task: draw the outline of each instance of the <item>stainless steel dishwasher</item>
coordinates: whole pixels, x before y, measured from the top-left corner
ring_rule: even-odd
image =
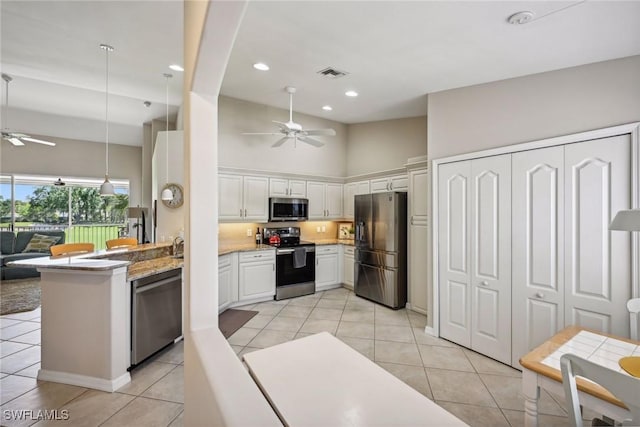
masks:
[[[172,343],[182,335],[182,269],[179,268],[132,281],[131,358],[132,367],[136,365],[159,350]]]

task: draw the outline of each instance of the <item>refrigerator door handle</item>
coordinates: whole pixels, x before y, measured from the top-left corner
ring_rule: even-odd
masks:
[[[368,264],[369,263],[365,263],[358,261],[356,264],[364,266],[375,269],[393,271],[397,271],[398,269],[399,268],[385,266]]]

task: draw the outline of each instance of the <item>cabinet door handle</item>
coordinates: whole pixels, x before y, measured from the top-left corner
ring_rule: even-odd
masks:
[[[247,209],[245,209],[244,211],[244,215],[246,218],[247,214]]]
[[[414,225],[414,216],[411,216],[410,223],[412,225]]]
[[[544,294],[540,292],[539,292],[535,294],[536,297],[540,299],[544,299]]]
[[[479,283],[483,286],[489,286],[489,283],[487,281],[483,281]]]
[[[241,207],[240,212],[240,217],[244,216],[242,215],[243,211]]]
[[[318,259],[316,259],[316,265],[318,265]]]
[[[272,271],[275,271],[275,264],[272,264]]]
[[[389,186],[391,191],[393,188],[393,182],[392,183],[391,181]]]

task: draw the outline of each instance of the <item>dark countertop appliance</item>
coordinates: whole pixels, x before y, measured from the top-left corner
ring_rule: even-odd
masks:
[[[288,221],[304,221],[308,220],[308,199],[298,198],[269,198],[269,222]]]
[[[315,243],[300,241],[300,227],[283,227],[281,228],[264,228],[263,243],[268,244],[276,239],[272,239],[276,234],[280,238],[279,243],[270,245],[276,247],[276,295],[274,299],[278,300],[315,293],[315,269],[316,265],[315,252]]]

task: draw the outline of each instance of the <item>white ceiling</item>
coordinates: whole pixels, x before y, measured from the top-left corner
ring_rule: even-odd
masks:
[[[288,98],[283,89],[287,84],[298,88],[293,110],[347,123],[426,115],[426,93],[640,54],[640,1],[591,1],[582,3],[559,1],[499,2],[409,1],[288,1],[250,1],[229,64],[222,89],[222,95],[288,109]],[[34,111],[37,115],[67,116],[96,123],[104,119],[104,52],[97,47],[101,42],[113,45],[116,50],[110,56],[110,120],[123,131],[118,143],[141,145],[141,123],[164,115],[165,80],[162,76],[169,64],[182,62],[182,1],[1,1],[2,51],[0,56],[2,71],[15,77],[10,87],[10,106],[18,110],[9,124],[15,130],[30,132],[28,120],[20,120],[20,111]],[[509,25],[505,18],[519,10],[531,10],[539,19],[522,26]],[[172,114],[181,102],[182,74],[173,72],[170,100]],[[329,65],[351,74],[333,81],[315,73]],[[38,127],[39,134],[68,137],[63,126]],[[259,60],[270,64],[269,72],[255,71],[251,65]],[[357,99],[343,96],[346,88],[361,92]],[[100,141],[104,137],[98,132],[81,138]],[[331,113],[320,110],[325,103],[334,106]],[[144,99],[152,102],[150,109],[143,106]]]

